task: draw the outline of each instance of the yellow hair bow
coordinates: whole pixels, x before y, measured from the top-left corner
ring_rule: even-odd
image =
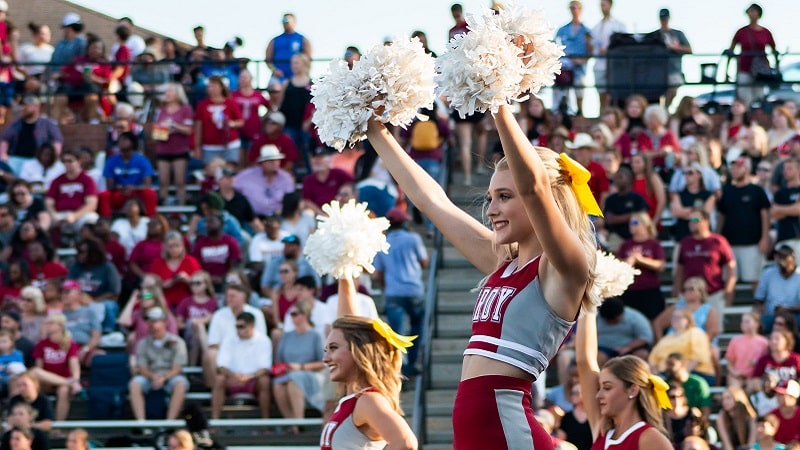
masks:
[[[649,379],[652,385],[656,398],[658,406],[662,409],[673,409],[667,393],[669,386],[661,377],[654,375],[650,375]]]
[[[602,217],[603,215],[601,210],[588,185],[591,175],[589,171],[579,163],[574,160],[565,153],[559,153],[559,161],[562,168],[568,172],[571,178],[571,187],[576,196],[579,203],[584,212],[591,215]]]
[[[413,342],[418,336],[404,336],[397,333],[386,323],[380,319],[373,319],[372,324],[375,331],[387,340],[390,344],[404,353],[407,353],[406,348],[413,346]]]

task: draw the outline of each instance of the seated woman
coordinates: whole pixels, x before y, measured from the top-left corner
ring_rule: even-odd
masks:
[[[102,323],[102,329],[104,333],[114,331],[119,310],[117,301],[121,288],[121,281],[118,271],[108,259],[103,245],[95,239],[84,239],[78,243],[75,261],[68,269],[68,279],[79,280],[83,290],[92,300],[90,306]]]
[[[656,340],[671,332],[670,328],[672,321],[673,312],[680,308],[688,310],[692,315],[695,326],[705,331],[709,339],[713,341],[720,333],[720,322],[717,311],[710,304],[706,302],[708,295],[706,289],[706,282],[700,277],[691,277],[684,282],[683,289],[683,298],[673,305],[668,307],[654,320],[653,324]]]
[[[47,233],[39,227],[35,221],[28,220],[19,225],[12,235],[9,245],[0,251],[0,260],[5,261],[10,261],[22,259],[30,260],[27,247],[30,242],[37,241],[49,243],[51,242]]]
[[[760,321],[758,313],[750,312],[742,315],[740,323],[741,334],[734,336],[729,343],[725,355],[727,362],[727,385],[733,387],[742,387],[746,385],[746,381],[753,376],[756,364],[767,351],[769,341],[763,336],[758,334]]]
[[[141,289],[134,291],[117,319],[117,324],[129,330],[127,338],[127,345],[129,353],[134,354],[137,345],[140,340],[147,336],[148,330],[146,315],[148,310],[154,307],[159,307],[167,314],[167,333],[178,335],[177,322],[171,310],[167,307],[162,288],[161,279],[153,274],[147,274],[142,278]]]
[[[691,311],[684,308],[677,308],[672,312],[671,325],[673,332],[666,335],[656,342],[651,351],[649,361],[655,372],[665,372],[668,356],[673,353],[679,353],[683,356],[688,368],[691,372],[704,378],[711,386],[715,385],[715,372],[712,360],[711,344],[707,334],[695,325]]]
[[[291,306],[297,302],[297,293],[293,288],[298,277],[297,270],[297,262],[290,260],[286,260],[281,263],[279,267],[279,276],[281,280],[281,284],[277,289],[273,289],[271,299],[272,302],[270,314],[275,320],[275,327],[271,329],[270,333],[273,343],[273,347],[277,348],[278,343],[282,334],[283,322],[285,316]]]
[[[323,357],[323,339],[313,327],[309,319],[312,306],[302,302],[298,302],[290,307],[289,314],[295,326],[294,330],[284,334],[278,347],[273,370],[273,383],[274,397],[282,416],[286,418],[304,418],[306,403],[321,411],[323,406],[321,387],[324,365],[322,361]],[[292,426],[289,431],[294,434],[298,434],[298,427]]]
[[[34,348],[33,355],[36,359],[36,367],[30,371],[36,379],[40,382],[45,392],[56,391],[56,420],[62,421],[67,419],[70,405],[70,397],[79,393],[82,389],[80,378],[79,346],[72,340],[71,335],[66,328],[66,317],[62,314],[55,313],[48,316],[44,324],[46,337],[39,341]]]
[[[170,231],[165,236],[161,255],[152,264],[150,271],[161,278],[165,298],[170,311],[174,311],[181,301],[192,294],[189,283],[193,275],[202,269],[197,259],[188,253],[184,243],[184,238],[179,232]]]
[[[20,301],[19,306],[21,319],[20,326],[20,334],[34,344],[40,341],[44,336],[43,324],[46,316],[46,307],[43,292],[38,287],[30,286],[25,286],[20,293]]]
[[[33,195],[31,184],[24,179],[18,178],[10,183],[7,192],[8,192],[9,202],[13,205],[16,212],[18,221],[22,221],[33,220],[41,228],[46,231],[50,229],[51,217],[47,211],[43,199]]]
[[[209,322],[218,305],[216,300],[212,281],[208,273],[204,271],[198,271],[191,275],[190,283],[191,295],[183,299],[177,307],[175,314],[178,327],[181,331],[189,350],[188,365],[196,365],[201,362],[200,355],[201,350],[206,347],[206,335]]]
[[[66,169],[52,144],[48,143],[44,143],[38,148],[34,159],[27,161],[21,166],[18,181],[28,185],[30,191],[41,192],[46,192],[54,179],[65,173]],[[11,202],[17,202],[18,200],[10,195]]]
[[[128,274],[132,281],[138,282],[145,274],[150,272],[151,267],[154,261],[159,258],[162,252],[164,237],[169,229],[169,225],[166,219],[163,215],[155,215],[149,222],[147,228],[147,233],[145,239],[136,244],[130,254],[129,259]]]
[[[11,407],[6,421],[10,430],[3,434],[0,444],[0,449],[11,449],[20,448],[11,445],[12,430],[17,429],[29,430],[32,438],[30,446],[31,450],[50,450],[50,445],[47,433],[37,428],[33,427],[34,411],[31,405],[24,403],[18,403]]]
[[[724,450],[734,450],[748,447],[754,444],[756,439],[756,413],[743,389],[739,387],[729,387],[722,393],[722,408],[717,416],[716,427]]]
[[[800,373],[800,354],[793,352],[795,340],[795,336],[787,330],[775,330],[769,335],[768,352],[759,359],[753,371],[753,376],[748,383],[752,390],[757,390],[761,383],[760,379],[765,373],[777,375],[778,381],[786,381],[790,379],[796,379]]]
[[[61,280],[65,279],[68,273],[68,269],[56,259],[55,248],[47,241],[34,240],[28,243],[27,247],[31,284],[42,289],[48,280]]]
[[[19,311],[20,295],[23,288],[30,285],[30,275],[28,263],[24,260],[19,260],[10,263],[6,270],[3,271],[3,282],[0,286],[0,309],[7,310]]]
[[[786,156],[790,154],[791,141],[797,134],[797,122],[790,110],[784,106],[778,106],[772,110],[772,127],[767,131],[768,145],[769,151],[782,157]]]
[[[111,231],[118,236],[118,240],[126,250],[127,254],[130,255],[135,245],[144,240],[147,236],[148,231],[149,217],[143,216],[144,210],[144,204],[137,198],[129,198],[123,206],[124,217],[119,218],[114,220],[111,226]]]

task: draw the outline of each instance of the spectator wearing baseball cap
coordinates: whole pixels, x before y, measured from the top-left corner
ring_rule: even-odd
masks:
[[[62,27],[63,38],[56,44],[50,62],[55,66],[49,66],[48,71],[52,77],[56,78],[60,76],[61,65],[71,64],[77,57],[85,55],[87,44],[85,37],[81,34],[84,28],[80,15],[71,11],[63,17],[61,25]]]
[[[304,177],[302,183],[302,197],[306,202],[306,206],[313,210],[315,214],[323,214],[321,207],[335,199],[340,187],[345,184],[354,182],[353,177],[345,171],[332,166],[332,155],[335,151],[334,149],[326,146],[322,146],[315,148],[311,158],[311,173]]]
[[[794,379],[787,379],[780,382],[774,390],[778,400],[778,408],[770,412],[769,416],[773,416],[778,419],[778,424],[774,438],[776,442],[784,444],[795,443],[800,441],[800,409],[797,404],[800,393],[800,383]]]
[[[260,132],[256,137],[248,154],[248,162],[252,164],[258,160],[260,149],[265,145],[274,145],[285,156],[281,161],[281,168],[290,173],[294,173],[295,168],[295,164],[298,159],[298,150],[293,140],[284,130],[286,119],[283,113],[276,111],[268,114],[262,119]]]

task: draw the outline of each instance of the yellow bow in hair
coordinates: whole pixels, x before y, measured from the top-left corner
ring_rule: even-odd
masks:
[[[658,376],[654,375],[650,375],[649,379],[653,387],[657,402],[658,406],[662,409],[673,409],[667,393],[669,386],[663,379]]]
[[[571,178],[571,187],[576,196],[579,203],[584,212],[591,215],[602,217],[603,215],[601,210],[588,185],[591,175],[589,171],[579,163],[574,160],[565,153],[559,153],[559,161],[562,168],[568,172]]]
[[[407,353],[406,348],[413,346],[413,342],[418,336],[404,336],[397,333],[386,323],[380,319],[373,319],[372,324],[375,331],[387,340],[390,344],[404,353]]]

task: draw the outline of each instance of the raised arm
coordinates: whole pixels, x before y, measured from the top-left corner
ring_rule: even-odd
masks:
[[[522,197],[526,213],[532,224],[537,237],[548,259],[560,276],[561,280],[574,287],[578,291],[583,292],[589,272],[585,251],[577,235],[570,229],[555,200],[545,168],[537,152],[517,123],[509,106],[501,106],[495,117],[495,121],[516,189]]]
[[[355,284],[353,280],[349,278],[343,278],[338,280],[338,299],[337,318],[349,315],[358,315],[356,303],[356,298],[357,294]]]
[[[402,148],[382,123],[372,119],[367,130],[367,136],[386,166],[400,186],[416,207],[420,209],[469,261],[482,272],[488,274],[495,270],[500,257],[494,247],[492,232],[482,224],[454,204],[435,180],[428,175]]]
[[[596,314],[583,312],[578,322],[575,342],[576,350],[576,360],[581,390],[581,394],[589,423],[592,431],[592,441],[596,440],[600,430],[602,419],[596,397],[599,387],[599,376],[600,370],[597,360],[598,353],[597,346],[597,335]]]

